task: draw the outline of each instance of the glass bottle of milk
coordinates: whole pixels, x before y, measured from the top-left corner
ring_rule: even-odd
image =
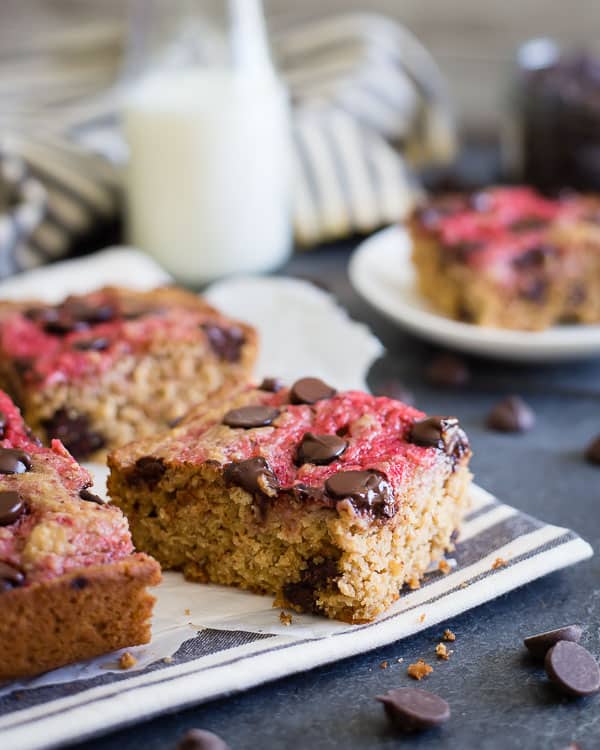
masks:
[[[179,282],[194,286],[228,274],[269,271],[283,264],[291,252],[291,138],[289,102],[285,88],[276,74],[270,58],[260,0],[219,0],[218,4],[199,0],[140,0],[133,4],[128,58],[126,63],[123,126],[130,154],[126,172],[127,218],[129,241],[154,256]]]

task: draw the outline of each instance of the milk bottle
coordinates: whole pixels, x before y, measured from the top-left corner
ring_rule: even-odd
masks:
[[[130,242],[153,255],[178,281],[194,286],[231,273],[268,271],[284,263],[291,250],[290,185],[291,169],[290,116],[287,92],[276,75],[268,55],[261,9],[256,0],[231,0],[228,11],[230,21],[228,41],[219,46],[204,26],[196,25],[189,15],[184,15],[182,34],[171,48],[133,80],[125,99],[123,123],[130,154],[126,174],[127,220]],[[171,14],[177,3],[168,3]]]

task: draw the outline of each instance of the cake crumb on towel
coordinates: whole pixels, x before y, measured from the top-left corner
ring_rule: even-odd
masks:
[[[127,651],[122,654],[119,659],[119,665],[120,669],[126,670],[131,668],[137,664],[137,658]]]

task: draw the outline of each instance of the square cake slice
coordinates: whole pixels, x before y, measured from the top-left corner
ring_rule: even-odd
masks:
[[[40,303],[4,303],[0,307],[0,386],[9,392],[23,410],[26,421],[37,434],[46,439],[59,438],[76,458],[102,458],[105,450],[165,429],[174,420],[212,394],[247,382],[257,354],[257,337],[253,328],[223,316],[196,295],[173,287],[165,287],[146,292],[115,288],[105,288],[86,295],[68,298],[58,305],[44,305]]]
[[[434,198],[417,210],[408,223],[420,291],[436,310],[451,318],[479,325],[513,329],[540,330],[561,322],[600,322],[600,197],[570,193],[556,199],[546,197],[525,186],[489,188],[470,195],[455,194]]]
[[[154,600],[146,588],[160,582],[160,569],[156,561],[144,554],[135,554],[126,519],[118,508],[105,503],[88,489],[92,484],[90,474],[76,462],[59,441],[53,441],[51,448],[43,448],[25,425],[18,410],[6,395],[0,391],[0,655],[0,681],[34,675],[80,660],[91,658],[124,647],[148,642],[150,638],[149,620]]]
[[[454,417],[429,417],[404,403],[355,391],[339,393],[316,378],[303,378],[287,389],[270,379],[257,388],[247,388],[230,399],[194,411],[172,431],[116,450],[109,457],[109,494],[128,517],[136,546],[155,556],[165,568],[181,570],[188,579],[230,585],[276,596],[275,604],[351,622],[369,622],[396,600],[403,585],[417,586],[428,566],[452,546],[451,538],[460,523],[468,503],[470,449],[468,439]]]

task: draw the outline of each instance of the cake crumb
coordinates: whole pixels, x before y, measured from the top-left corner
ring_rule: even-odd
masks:
[[[291,615],[282,610],[279,615],[279,619],[282,624],[287,627],[287,626],[291,626],[293,620]]]
[[[119,657],[119,665],[120,669],[126,670],[131,668],[137,664],[137,659],[128,651],[124,653]]]
[[[426,618],[426,614],[424,613],[422,613],[419,617],[419,621],[420,623],[424,622]]]
[[[187,607],[184,611],[184,615],[186,616],[190,616],[191,614],[191,610],[188,608]]]
[[[445,575],[446,575],[451,571],[451,567],[447,560],[443,558],[439,561],[438,565],[438,569]]]
[[[162,659],[163,663],[168,664],[170,664],[174,662],[175,661],[173,657],[171,656],[167,656]]]
[[[456,636],[454,632],[449,629],[446,629],[443,634],[442,641],[452,642],[456,640]]]
[[[415,590],[420,589],[421,585],[420,579],[416,578],[412,578],[408,581],[408,585],[411,590]]]
[[[437,644],[435,650],[436,654],[439,659],[448,660],[453,652],[453,651],[449,650],[443,642]]]
[[[467,587],[469,585],[468,582],[464,581],[460,584],[460,588],[463,589]]]
[[[432,672],[433,672],[433,668],[422,659],[418,659],[416,663],[410,664],[407,669],[407,674],[414,679],[421,680]]]
[[[389,663],[387,660],[383,660],[379,665],[381,669],[387,669],[389,665]]]
[[[492,565],[492,570],[494,570],[507,566],[507,561],[503,558],[500,557],[496,558]]]

